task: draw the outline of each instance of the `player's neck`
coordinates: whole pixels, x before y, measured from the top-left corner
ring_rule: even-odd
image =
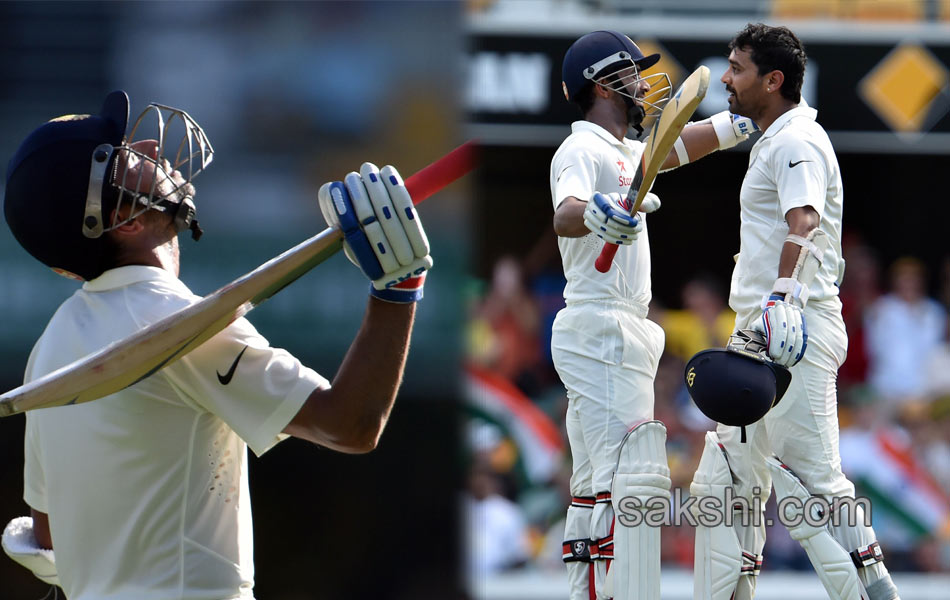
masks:
[[[766,131],[775,121],[785,113],[797,107],[799,105],[784,98],[768,107],[759,118],[753,119],[762,131]]]
[[[585,116],[585,120],[594,123],[607,131],[621,142],[624,139],[628,130],[628,125],[626,114],[620,114],[605,103],[596,103]]]

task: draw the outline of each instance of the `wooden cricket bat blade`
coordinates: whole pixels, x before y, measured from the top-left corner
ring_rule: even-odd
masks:
[[[632,205],[630,213],[635,215],[672,149],[676,140],[704,97],[708,88],[710,75],[708,67],[701,65],[680,86],[663,109],[660,118],[656,120],[647,139],[639,167],[627,196]],[[603,249],[595,262],[595,268],[602,273],[609,271],[619,246],[615,244],[605,242]]]
[[[195,303],[164,318],[129,337],[119,340],[92,354],[0,396],[0,417],[34,409],[83,403],[115,393],[138,382],[179,359],[264,301],[337,252],[342,246],[342,233],[334,228],[327,229],[285,252]],[[406,179],[406,186],[416,205],[476,167],[476,143],[468,142]]]

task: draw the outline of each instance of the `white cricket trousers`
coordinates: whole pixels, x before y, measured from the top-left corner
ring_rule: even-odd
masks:
[[[809,337],[805,354],[801,362],[791,368],[792,381],[783,398],[762,420],[746,427],[747,443],[740,443],[741,428],[719,424],[717,434],[725,447],[731,468],[737,480],[736,494],[751,498],[754,487],[767,499],[771,484],[771,477],[764,461],[765,457],[775,454],[803,480],[811,493],[829,497],[854,495],[854,487],[841,470],[836,388],[837,371],[846,358],[848,339],[840,311],[840,304],[836,299],[820,307],[810,304],[804,314]],[[762,315],[758,312],[737,317],[737,327],[747,329]]]
[[[646,306],[611,300],[571,303],[556,315],[552,332],[552,354],[555,367],[567,391],[568,403],[566,426],[573,462],[570,489],[575,499],[568,511],[564,541],[583,539],[595,540],[608,536],[614,518],[608,495],[606,502],[598,501],[595,510],[594,497],[603,492],[609,492],[622,440],[630,428],[641,421],[654,419],[654,380],[665,339],[664,330],[646,317]],[[599,562],[601,574],[597,577],[593,564],[581,562],[567,562],[572,600],[588,600],[594,579],[602,580],[605,562]]]

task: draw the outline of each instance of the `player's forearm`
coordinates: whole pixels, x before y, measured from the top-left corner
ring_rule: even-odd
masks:
[[[720,143],[713,126],[707,122],[689,124],[680,135],[691,163],[719,149]],[[664,164],[664,168],[670,168],[679,164],[675,151],[667,158],[667,163],[674,162],[670,165]]]
[[[567,198],[560,204],[555,213],[553,222],[555,233],[560,237],[566,237],[573,238],[582,237],[590,233],[584,222],[584,213],[587,203],[572,196]]]
[[[407,357],[416,304],[394,304],[371,297],[365,318],[329,389],[315,391],[285,432],[343,452],[363,453],[374,449],[388,420],[402,377]]]
[[[786,221],[789,227],[789,234],[804,238],[819,225],[820,218],[817,212],[810,206],[805,206],[792,209],[786,214]],[[802,249],[801,245],[787,240],[783,245],[780,256],[778,278],[784,278],[791,277]]]

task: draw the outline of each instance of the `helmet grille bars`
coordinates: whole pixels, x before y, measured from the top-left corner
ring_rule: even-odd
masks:
[[[97,147],[91,156],[90,175],[82,229],[84,237],[95,238],[130,221],[150,209],[171,213],[174,218],[176,230],[191,229],[193,238],[197,240],[201,233],[195,216],[193,179],[212,162],[214,150],[204,130],[184,111],[152,102],[139,116],[125,139],[116,148],[107,143]],[[106,228],[103,212],[103,194],[110,185],[117,193],[115,210]],[[128,206],[128,213],[123,217],[120,213],[123,206]],[[112,177],[106,179],[111,157]],[[154,128],[148,132],[146,123]],[[151,140],[152,144],[140,143]]]

